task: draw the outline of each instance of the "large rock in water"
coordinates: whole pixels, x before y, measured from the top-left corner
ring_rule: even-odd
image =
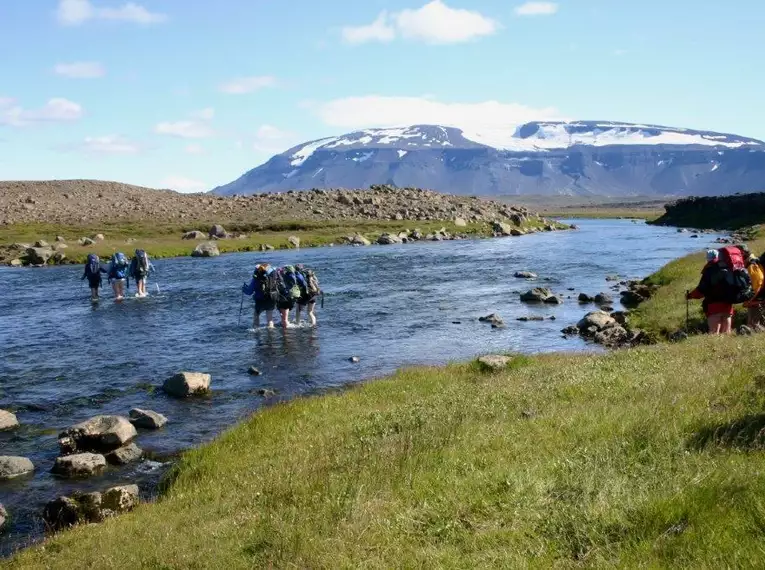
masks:
[[[15,414],[5,410],[0,410],[0,431],[12,429],[18,427],[19,423]]]
[[[153,411],[134,408],[129,411],[130,422],[137,428],[154,430],[162,428],[169,420],[163,415]]]
[[[6,521],[8,517],[8,514],[6,510],[2,504],[0,504],[0,531],[2,530],[5,525]]]
[[[85,477],[95,475],[101,473],[106,466],[106,460],[103,455],[88,453],[70,455],[56,458],[51,472],[57,475],[67,478]]]
[[[8,480],[32,473],[34,470],[34,466],[31,460],[24,457],[4,456],[0,456],[0,481],[4,480]]]
[[[62,496],[50,501],[45,507],[43,513],[43,519],[50,528],[57,530],[81,523],[91,523],[102,522],[107,518],[133,509],[139,502],[139,489],[135,484],[110,488],[103,492],[77,493],[70,497]]]
[[[112,465],[123,465],[140,460],[143,455],[143,452],[135,443],[131,443],[106,454],[105,458],[108,463]]]
[[[593,311],[584,316],[577,324],[577,327],[581,330],[586,331],[591,327],[595,327],[599,331],[612,327],[616,325],[616,320],[607,313],[603,311]]]
[[[198,394],[203,394],[209,392],[211,377],[209,374],[193,372],[180,372],[169,378],[163,383],[163,390],[169,395],[180,398]]]
[[[520,299],[523,302],[546,302],[550,298],[554,296],[551,290],[546,288],[535,288],[525,293],[521,294]]]
[[[110,416],[102,415],[73,426],[62,432],[59,436],[59,444],[63,453],[71,453],[85,451],[101,452],[114,450],[124,446],[137,436],[137,431],[127,418],[120,416]]]
[[[393,235],[389,233],[384,233],[378,237],[377,243],[381,245],[386,245],[401,244],[403,240],[397,236]]]
[[[198,244],[192,253],[192,257],[210,257],[219,256],[220,252],[216,244],[209,242]]]

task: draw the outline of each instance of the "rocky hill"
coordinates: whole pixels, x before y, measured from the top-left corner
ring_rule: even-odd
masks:
[[[215,194],[228,195],[316,188],[356,188],[379,184],[425,187],[448,193],[491,196],[527,194],[589,196],[670,196],[727,194],[765,189],[765,145],[762,141],[734,135],[650,125],[583,121],[579,122],[534,122],[523,125],[514,131],[498,130],[473,131],[434,125],[419,125],[399,128],[369,129],[301,144],[278,155],[232,182],[214,189]]]
[[[394,188],[387,186],[375,186],[368,190],[325,190],[228,197],[205,194],[181,194],[168,190],[156,190],[112,182],[87,180],[0,182],[0,226],[24,223],[46,223],[77,226],[127,221],[187,225],[197,222],[241,222],[265,224],[290,220],[319,222],[333,220],[417,220],[426,221],[463,219],[468,222],[501,221],[518,216],[535,216],[526,208],[473,197],[453,196],[416,188]]]
[[[752,193],[731,196],[717,197],[693,197],[677,200],[665,206],[666,213],[652,223],[659,225],[665,225],[711,229],[719,229],[734,230],[765,223],[765,193]]]

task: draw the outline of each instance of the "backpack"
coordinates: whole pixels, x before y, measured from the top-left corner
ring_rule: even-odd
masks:
[[[303,296],[299,285],[294,266],[286,266],[279,270],[279,293],[285,300],[297,301]]]
[[[729,246],[718,249],[719,257],[717,265],[720,272],[723,286],[723,301],[733,304],[743,303],[752,299],[755,295],[749,273],[746,268],[742,251],[737,246]]]
[[[129,266],[127,258],[123,253],[117,252],[111,257],[110,277],[114,279],[125,279],[127,276],[127,270]]]
[[[136,271],[137,277],[141,278],[145,276],[149,273],[149,263],[148,256],[144,250],[140,249],[136,251]]]
[[[87,258],[86,269],[86,274],[94,277],[99,275],[100,271],[100,261],[99,257],[95,254],[89,254]]]
[[[320,294],[321,290],[320,290],[318,278],[313,270],[306,268],[301,268],[299,271],[303,277],[305,282],[305,296],[311,298],[316,296]]]
[[[265,300],[270,300],[274,302],[277,300],[277,287],[275,271],[267,264],[263,264],[257,266],[253,274],[253,278],[256,282],[255,295],[256,299]]]

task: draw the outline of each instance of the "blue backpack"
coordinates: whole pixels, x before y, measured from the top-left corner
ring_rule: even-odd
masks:
[[[100,272],[100,260],[98,256],[94,254],[89,254],[87,258],[86,273],[91,276],[98,276]]]
[[[111,258],[110,277],[114,279],[125,279],[127,276],[127,272],[129,265],[127,258],[123,253],[117,252]]]
[[[286,266],[279,270],[280,294],[284,299],[295,301],[299,300],[301,297],[301,292],[294,266]]]

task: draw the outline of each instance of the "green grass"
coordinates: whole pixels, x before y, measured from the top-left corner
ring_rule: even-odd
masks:
[[[631,324],[661,338],[686,327],[686,308],[685,293],[697,286],[705,261],[704,252],[698,252],[670,262],[658,271],[646,278],[645,282],[659,286],[656,293],[648,300],[635,309],[630,317]],[[690,303],[690,311],[689,330],[695,331],[703,328],[705,318],[701,310],[701,302],[693,299]],[[759,255],[765,248],[765,236],[759,235],[758,239],[747,244],[751,251]],[[743,313],[743,309],[737,305],[737,312]],[[743,317],[739,316],[736,320],[740,322]]]
[[[543,209],[541,214],[548,217],[569,219],[580,218],[607,219],[640,219],[650,221],[654,220],[663,214],[663,210],[655,209],[633,208],[613,208],[603,207],[587,208],[573,207],[570,209],[552,209],[548,211]]]
[[[145,249],[153,259],[190,255],[200,241],[180,239],[183,233],[195,229],[205,232],[213,224],[197,223],[188,225],[144,223],[125,224],[103,224],[96,226],[65,227],[49,224],[29,224],[0,227],[0,246],[15,243],[32,243],[41,239],[52,244],[58,234],[66,238],[68,247],[64,251],[68,263],[83,263],[89,253],[94,252],[103,258],[109,256],[115,251],[131,252],[137,248]],[[301,239],[301,247],[318,247],[341,242],[341,238],[358,232],[374,242],[383,232],[397,233],[401,231],[418,228],[425,234],[444,228],[450,233],[462,233],[474,237],[484,237],[491,234],[491,224],[470,224],[466,227],[458,227],[448,221],[341,221],[319,222],[294,220],[270,224],[224,223],[226,230],[233,233],[246,233],[248,237],[220,240],[216,242],[221,253],[256,251],[263,245],[269,244],[278,249],[289,248],[288,237],[294,235]],[[103,233],[107,239],[90,246],[81,246],[76,242],[80,237],[93,235]],[[539,226],[539,222],[529,222],[523,226],[527,228]],[[129,237],[135,241],[127,244]]]
[[[525,357],[501,373],[483,373],[472,363],[413,369],[339,393],[297,400],[264,410],[212,442],[183,456],[162,500],[100,525],[75,528],[21,553],[7,563],[7,568],[544,568],[612,567],[691,568],[760,567],[765,553],[765,437],[765,335],[750,337],[697,337],[680,344],[667,344],[600,355],[552,355]]]

